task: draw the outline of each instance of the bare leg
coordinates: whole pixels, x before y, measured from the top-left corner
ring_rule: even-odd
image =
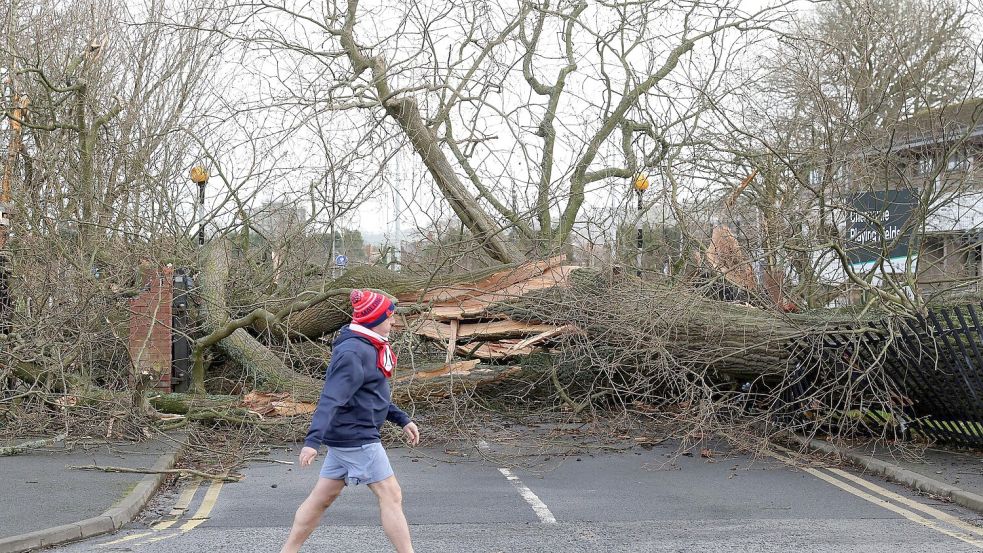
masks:
[[[368,485],[378,498],[383,529],[385,533],[396,549],[398,553],[413,553],[408,525],[402,509],[402,500],[401,489],[395,476],[391,476],[385,480]]]
[[[288,539],[281,549],[281,553],[297,553],[302,545],[317,526],[324,512],[340,494],[345,486],[345,481],[320,478],[313,490],[296,511],[293,524]]]

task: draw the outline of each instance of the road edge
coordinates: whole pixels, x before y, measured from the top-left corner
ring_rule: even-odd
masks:
[[[848,460],[864,468],[868,471],[913,489],[948,499],[954,503],[983,514],[983,496],[940,481],[876,458],[841,448],[823,440],[807,438],[794,433],[788,433],[789,438],[802,446],[834,455],[840,458]]]
[[[0,539],[0,553],[22,553],[89,538],[117,531],[124,525],[130,522],[146,505],[169,475],[159,472],[145,475],[135,486],[112,507],[98,516],[67,524]],[[184,446],[183,440],[172,451],[162,454],[149,470],[164,471],[173,468]]]

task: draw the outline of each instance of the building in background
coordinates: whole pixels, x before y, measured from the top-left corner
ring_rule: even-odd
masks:
[[[258,208],[249,212],[250,219],[254,227],[265,235],[270,242],[281,242],[288,239],[290,235],[302,231],[308,218],[306,208],[297,201],[271,201]]]
[[[852,269],[860,274],[878,265],[874,283],[888,287],[887,278],[906,286],[912,282],[920,293],[929,297],[940,294],[980,291],[983,272],[983,115],[983,99],[976,99],[940,109],[925,111],[901,122],[869,147],[856,149],[834,175],[843,205],[837,220]],[[845,282],[848,276],[840,265],[831,262],[824,276],[832,282]],[[846,294],[839,303],[853,303],[862,299],[857,292]],[[809,181],[816,184],[822,177],[820,169],[809,172]]]

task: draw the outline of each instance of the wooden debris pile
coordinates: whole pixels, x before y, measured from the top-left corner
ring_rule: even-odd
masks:
[[[440,343],[447,351],[445,362],[449,365],[456,354],[477,360],[496,361],[511,358],[526,356],[538,350],[550,351],[551,340],[565,333],[579,331],[576,327],[569,325],[560,326],[530,321],[518,321],[490,309],[494,305],[519,298],[536,291],[551,288],[569,286],[570,274],[579,267],[564,264],[565,256],[558,256],[548,260],[527,263],[495,273],[477,282],[467,282],[437,287],[429,290],[421,296],[417,291],[398,295],[399,302],[422,304],[430,306],[424,312],[407,318],[403,328],[420,336]]]
[[[309,402],[296,401],[290,394],[285,392],[277,393],[258,391],[253,391],[246,394],[242,400],[242,406],[254,413],[264,418],[279,417],[285,417],[310,414],[314,412],[316,405]]]
[[[412,401],[441,399],[456,393],[466,392],[481,386],[498,383],[520,373],[522,369],[518,366],[481,364],[479,359],[472,359],[436,366],[421,367],[412,372],[398,372],[393,381],[393,398],[398,403],[406,403]]]

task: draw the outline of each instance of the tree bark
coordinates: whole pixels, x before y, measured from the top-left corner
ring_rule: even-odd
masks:
[[[269,331],[278,337],[291,336],[315,339],[332,333],[351,321],[352,308],[348,295],[340,295],[325,300],[305,309],[295,311],[284,317],[281,328],[272,328],[264,321],[258,321],[254,328],[260,331]],[[393,297],[425,287],[425,282],[418,279],[411,279],[399,273],[375,266],[362,266],[347,270],[343,275],[324,285],[325,289],[374,289],[384,291]]]
[[[354,33],[358,0],[349,0],[344,25],[337,31],[341,44],[351,63],[356,77],[366,70],[370,71],[377,97],[388,115],[394,119],[410,140],[413,147],[423,161],[441,192],[455,213],[470,231],[477,242],[493,259],[503,263],[520,262],[524,257],[515,245],[507,239],[500,226],[490,217],[463,183],[442,150],[434,134],[427,126],[420,113],[416,100],[409,97],[396,97],[397,91],[392,91],[388,78],[388,69],[384,57],[368,57],[357,44]]]
[[[787,314],[739,303],[715,300],[695,290],[658,282],[642,282],[635,279],[611,280],[609,276],[591,269],[578,269],[570,276],[570,286],[547,289],[516,300],[493,306],[490,311],[516,320],[556,325],[573,324],[585,332],[563,336],[557,350],[569,360],[592,359],[585,351],[618,360],[617,364],[643,372],[660,370],[653,366],[657,359],[660,366],[673,365],[697,371],[710,371],[726,378],[742,380],[771,379],[783,376],[806,339],[819,338],[830,325],[859,322],[854,314],[823,311],[801,314]]]
[[[347,270],[342,276],[324,285],[325,289],[364,288],[382,290],[403,302],[410,302],[410,306],[401,304],[397,308],[398,312],[407,309],[426,309],[426,305],[417,305],[427,290],[436,286],[472,283],[482,280],[497,272],[519,266],[514,264],[496,266],[448,276],[441,275],[428,278],[412,277],[377,266],[362,266]],[[286,335],[314,339],[324,336],[336,331],[351,321],[351,305],[348,297],[339,297],[331,298],[305,309],[296,311],[285,317],[281,328],[271,328],[263,321],[258,321],[254,327],[260,331],[270,331],[279,337]]]
[[[243,367],[246,376],[255,381],[256,387],[271,391],[285,391],[302,401],[314,400],[320,395],[322,383],[315,379],[295,372],[278,357],[243,328],[237,328],[216,344],[230,358]],[[215,241],[204,250],[201,285],[204,308],[204,330],[210,334],[230,324],[227,308],[225,289],[229,269],[227,248],[224,241]],[[196,343],[192,389],[198,394],[204,393],[204,348]]]

